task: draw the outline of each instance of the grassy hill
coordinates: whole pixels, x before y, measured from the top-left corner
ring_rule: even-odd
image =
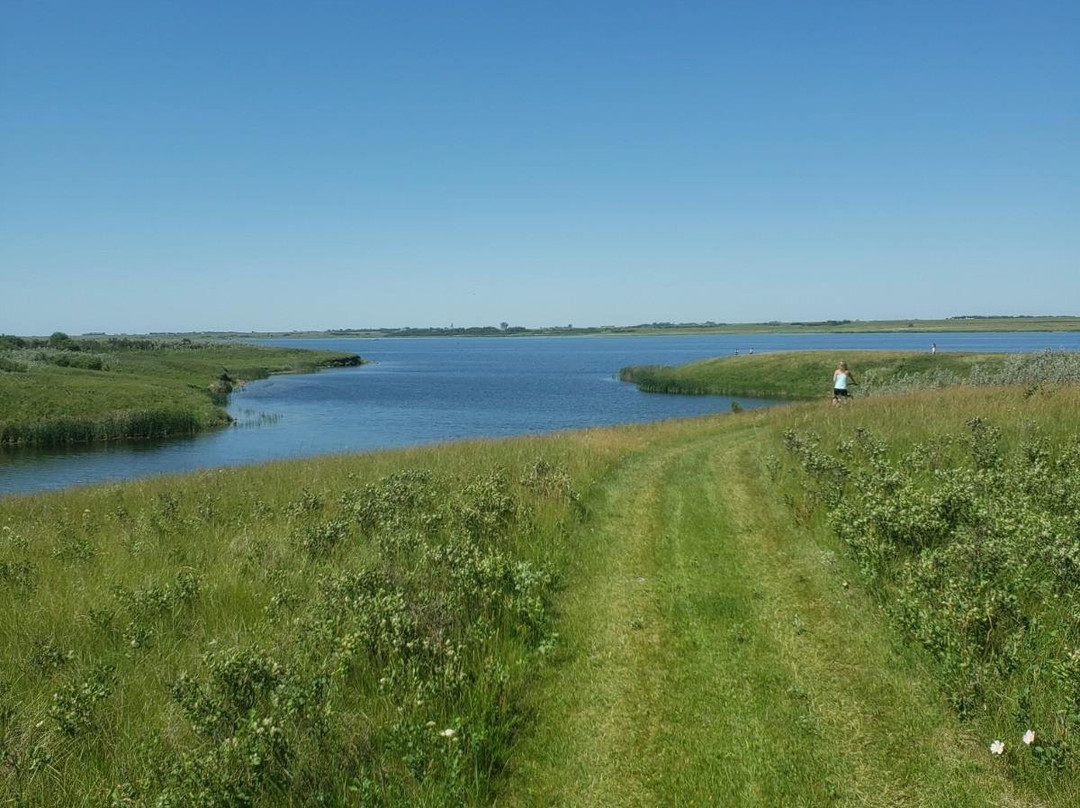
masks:
[[[74,340],[32,341],[0,336],[0,445],[37,445],[157,437],[201,431],[229,422],[222,406],[234,385],[280,372],[310,372],[322,367],[359,364],[360,358],[350,354],[232,344],[137,340]]]
[[[0,500],[0,801],[24,805],[669,805],[714,804],[895,806],[1074,805],[1080,796],[1080,575],[1080,507],[1074,482],[1080,470],[1080,388],[1048,385],[954,389],[873,398],[842,409],[820,402],[719,417],[269,464]]]

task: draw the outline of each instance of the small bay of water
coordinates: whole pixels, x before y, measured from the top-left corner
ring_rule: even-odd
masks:
[[[832,366],[843,350],[872,349],[925,350],[935,341],[940,351],[1034,351],[1046,348],[1080,350],[1080,333],[1036,333],[755,335],[751,336],[570,337],[263,340],[263,344],[355,352],[374,364],[329,370],[314,374],[282,375],[249,384],[232,395],[228,409],[237,421],[233,426],[210,433],[166,440],[98,446],[0,451],[0,494],[22,493],[141,476],[328,453],[398,447],[474,437],[500,437],[731,411],[731,399],[726,397],[647,394],[615,379],[619,368],[633,364],[672,364],[747,351],[830,350],[822,388],[827,389]],[[776,402],[737,398],[746,409]]]

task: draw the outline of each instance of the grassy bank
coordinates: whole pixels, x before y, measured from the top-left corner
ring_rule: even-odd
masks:
[[[322,367],[357,364],[362,360],[350,354],[232,344],[196,343],[188,341],[112,340],[70,340],[33,341],[0,337],[0,445],[40,445],[157,437],[191,433],[229,423],[223,405],[234,385],[280,372],[310,372]]]
[[[1080,435],[1080,389],[1070,386],[1031,394],[1024,388],[961,389],[875,399],[848,409],[820,403],[733,416],[711,431],[639,455],[606,482],[594,531],[597,555],[580,568],[581,583],[565,602],[563,666],[537,689],[534,708],[544,718],[520,748],[502,805],[709,805],[722,793],[729,804],[897,806],[1073,805],[1080,796],[1080,725],[1075,674],[1080,596],[1072,561],[1078,528],[1074,485]]]
[[[995,739],[1004,744],[993,764],[1055,805],[1076,802],[1080,754],[1080,587],[1077,575],[1080,504],[1075,483],[1080,470],[1080,388],[1070,385],[1053,388],[958,389],[876,399],[838,413],[811,418],[797,411],[778,415],[773,429],[782,429],[783,450],[765,453],[761,469],[799,523],[850,562],[852,580],[860,581],[879,609],[905,638],[925,652],[944,698],[988,750]]]
[[[550,605],[585,512],[576,486],[589,486],[617,453],[631,450],[637,439],[619,435],[556,441],[527,441],[287,463],[0,501],[0,679],[0,804],[59,805],[441,805],[486,803],[522,720],[521,699],[534,671],[558,644]]]
[[[1075,567],[1080,390],[1062,387],[965,388],[871,399],[843,409],[821,402],[720,417],[376,454],[288,462],[0,500],[0,800],[39,805],[581,805],[741,804],[926,806],[1073,805],[1080,795],[1075,647],[1080,647],[1080,592]]]
[[[853,395],[862,396],[966,385],[1020,385],[1033,386],[1080,382],[1080,355],[1050,351],[1034,354],[941,353],[934,355],[924,352],[849,351],[842,352],[807,351],[733,356],[702,360],[675,366],[631,366],[620,370],[620,380],[635,383],[642,391],[687,394],[707,394],[788,399],[810,399],[831,396],[833,372],[841,359],[847,362],[858,383],[852,390]]]

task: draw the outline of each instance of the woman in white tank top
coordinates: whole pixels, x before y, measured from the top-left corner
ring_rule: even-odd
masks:
[[[846,362],[841,361],[838,367],[834,372],[833,395],[833,404],[839,404],[842,398],[847,398],[849,395],[848,388],[849,384],[857,384],[847,366]]]

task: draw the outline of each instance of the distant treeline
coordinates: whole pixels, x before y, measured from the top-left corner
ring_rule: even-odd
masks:
[[[744,326],[748,324],[734,324],[709,320],[704,322],[684,322],[656,321],[623,326],[610,325],[577,327],[573,325],[532,328],[506,325],[462,328],[448,327],[434,327],[418,328],[412,327],[368,329],[355,328],[329,329],[325,333],[335,335],[375,334],[388,337],[405,336],[487,336],[556,334],[563,335],[612,334],[627,334],[658,331],[686,331],[716,329]],[[816,321],[797,321],[785,323],[778,321],[752,325],[778,327],[805,327],[824,328],[845,326],[857,321],[846,319],[831,319]]]
[[[153,332],[145,337],[108,337],[86,334],[72,342],[98,351],[111,346],[175,344],[177,339],[243,341],[264,338],[293,338],[344,337],[367,338],[398,337],[582,336],[589,335],[724,334],[837,333],[931,332],[940,331],[1037,331],[1080,330],[1080,317],[1073,315],[961,315],[940,319],[869,320],[853,319],[829,319],[806,321],[727,322],[723,321],[686,322],[656,321],[625,325],[576,326],[572,324],[535,327],[525,327],[504,322],[495,325],[464,327],[450,326],[354,327],[318,330],[246,331]]]
[[[961,315],[949,317],[950,320],[975,320],[998,319],[1055,319],[1068,317],[1064,315],[1005,315],[996,314],[994,315]]]
[[[507,325],[471,327],[447,327],[356,328],[329,329],[324,333],[337,335],[366,334],[377,334],[390,337],[395,336],[501,336],[506,335],[626,333],[646,330],[691,329],[724,327],[727,323],[708,321],[703,323],[691,322],[670,322],[664,321],[622,326],[609,325],[575,327],[572,323],[565,326],[546,326],[534,328]],[[850,321],[829,321],[831,323],[848,322]]]

